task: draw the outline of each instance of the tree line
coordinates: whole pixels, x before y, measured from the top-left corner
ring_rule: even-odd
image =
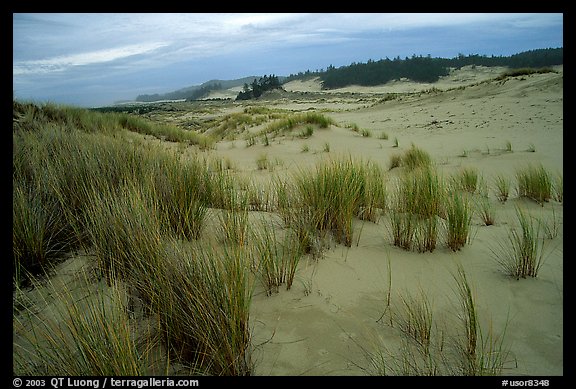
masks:
[[[304,80],[319,76],[323,89],[331,89],[354,85],[372,86],[384,84],[393,80],[404,78],[419,82],[436,82],[440,77],[448,74],[450,68],[458,69],[466,65],[489,66],[503,66],[513,68],[533,67],[533,68],[559,65],[563,63],[563,48],[548,48],[531,50],[508,56],[488,56],[475,54],[467,55],[460,54],[453,58],[433,58],[429,55],[424,57],[414,55],[409,58],[402,59],[398,56],[392,60],[387,58],[376,61],[370,60],[365,63],[355,63],[337,68],[331,65],[325,70],[308,71],[290,75],[283,82],[287,82],[298,79]]]
[[[270,75],[265,75],[257,80],[255,78],[251,84],[244,83],[243,87],[243,91],[239,92],[235,100],[246,100],[260,97],[264,92],[275,89],[282,89],[281,84],[277,76],[272,74]]]
[[[412,58],[407,58],[403,60],[398,57],[392,60],[387,58],[377,61],[370,60],[366,63],[354,63],[348,66],[337,68],[331,65],[320,76],[323,89],[329,89],[343,87],[349,85],[354,85],[373,86],[383,84],[395,79],[399,79],[404,77],[419,82],[434,82],[438,80],[440,76],[448,75],[449,70],[438,59],[413,55]]]

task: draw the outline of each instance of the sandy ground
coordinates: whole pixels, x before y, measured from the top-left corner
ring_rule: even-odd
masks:
[[[514,190],[505,205],[494,198],[493,179],[499,173],[514,179],[515,171],[529,163],[541,163],[552,172],[563,173],[563,74],[547,74],[474,85],[498,74],[503,69],[467,69],[462,73],[449,76],[435,85],[420,85],[410,82],[397,82],[373,89],[369,93],[397,93],[421,91],[433,86],[446,92],[407,96],[365,108],[340,110],[343,104],[331,103],[334,113],[328,114],[341,125],[327,130],[316,130],[312,138],[276,141],[270,146],[257,145],[248,149],[238,148],[222,152],[254,176],[290,173],[293,169],[312,165],[329,154],[321,152],[325,143],[330,143],[330,156],[350,154],[388,166],[391,155],[402,152],[414,144],[430,153],[441,171],[448,175],[462,167],[476,167],[488,184],[490,198],[495,208],[496,224],[484,226],[479,217],[474,216],[471,242],[457,253],[442,246],[431,253],[408,252],[392,245],[388,218],[385,214],[377,223],[357,221],[355,233],[361,239],[349,249],[336,244],[319,259],[302,260],[293,288],[270,297],[256,290],[253,302],[252,317],[254,332],[256,375],[364,375],[369,367],[366,351],[373,352],[381,343],[391,345],[398,341],[398,334],[390,326],[377,321],[383,314],[387,295],[388,259],[392,270],[392,306],[402,296],[415,295],[421,288],[433,302],[437,325],[455,326],[457,306],[453,276],[457,263],[461,263],[475,292],[481,321],[491,322],[496,333],[506,330],[505,337],[512,353],[503,375],[563,375],[563,261],[562,204],[551,201],[542,207],[531,201],[518,198]],[[507,235],[510,227],[517,224],[514,208],[520,205],[535,216],[550,220],[556,215],[561,230],[556,238],[547,241],[546,260],[537,279],[512,280],[501,273],[491,254],[491,248]],[[272,159],[281,159],[284,163],[271,174],[255,170],[255,159],[264,152]],[[317,81],[293,82],[286,89],[313,92],[321,90]],[[363,137],[344,126],[352,123],[372,131],[372,137]],[[368,88],[350,87],[345,92],[366,93]],[[378,139],[382,131],[388,134],[388,140]],[[512,152],[504,152],[508,141],[512,146]],[[302,153],[303,144],[309,145],[310,152]],[[396,137],[400,147],[392,147]],[[461,85],[472,85],[458,90]],[[535,152],[527,151],[533,145]]]
[[[550,172],[563,174],[563,68],[557,67],[559,72],[515,78],[502,82],[479,83],[498,75],[503,69],[467,68],[446,77],[434,84],[419,84],[408,81],[398,81],[376,88],[350,87],[328,93],[322,92],[318,80],[289,83],[284,89],[302,94],[302,100],[294,95],[260,103],[291,110],[321,109],[339,124],[328,129],[317,129],[309,139],[286,136],[273,139],[268,147],[259,143],[249,148],[243,140],[220,142],[211,154],[231,160],[235,171],[267,186],[274,177],[289,177],[299,169],[313,167],[319,160],[348,154],[378,163],[387,171],[391,156],[405,151],[413,144],[429,152],[441,173],[447,176],[463,167],[475,167],[488,184],[490,200],[494,205],[496,223],[485,227],[478,216],[474,216],[470,242],[458,253],[440,245],[432,254],[406,251],[392,245],[388,215],[383,214],[377,223],[355,221],[354,244],[349,248],[334,244],[317,259],[306,257],[301,260],[293,287],[268,297],[258,284],[253,295],[251,317],[256,375],[368,375],[370,364],[366,354],[385,347],[396,353],[400,339],[397,330],[381,319],[390,291],[392,309],[399,306],[400,298],[422,290],[432,301],[435,324],[450,329],[456,326],[458,305],[453,277],[458,263],[464,268],[475,294],[479,317],[486,327],[491,323],[496,335],[506,329],[505,342],[510,348],[510,361],[502,373],[506,375],[563,375],[563,205],[553,200],[542,206],[532,201],[519,198],[512,188],[510,200],[503,204],[495,199],[493,178],[500,173],[514,180],[515,170],[531,163],[542,163]],[[490,252],[516,223],[515,206],[521,206],[535,216],[550,221],[555,219],[559,226],[559,235],[546,241],[546,259],[536,279],[515,280],[503,275]],[[255,160],[264,154],[273,162],[270,169],[258,171]],[[353,124],[371,131],[371,137],[364,137],[345,126]],[[386,94],[411,92],[384,102]],[[387,173],[391,184],[398,174],[398,168]],[[219,91],[219,97],[231,96],[235,91]],[[238,111],[240,107],[233,105],[225,112]],[[505,151],[508,141],[512,146],[512,152]],[[392,286],[389,291],[388,279],[391,274]],[[327,143],[331,152],[323,151]],[[380,138],[386,132],[388,139]]]

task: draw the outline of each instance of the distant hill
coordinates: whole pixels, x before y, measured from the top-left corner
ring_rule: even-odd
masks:
[[[250,76],[231,80],[221,80],[215,79],[207,81],[199,85],[191,86],[162,94],[145,94],[137,96],[136,101],[141,102],[150,102],[162,100],[194,99],[198,99],[203,97],[208,94],[211,90],[228,89],[252,83],[254,79],[259,79],[261,76]],[[279,76],[280,82],[282,82],[285,77]]]
[[[441,77],[447,75],[449,68],[460,68],[468,65],[489,66],[502,66],[511,68],[534,67],[543,67],[563,64],[563,48],[548,48],[525,51],[509,56],[490,56],[474,54],[465,56],[461,54],[453,58],[433,58],[413,55],[404,59],[397,57],[393,59],[385,58],[377,61],[369,60],[365,63],[353,63],[349,65],[336,68],[330,64],[327,69],[313,72],[309,70],[287,76],[277,76],[281,84],[295,80],[307,80],[319,77],[323,89],[341,88],[350,85],[372,86],[381,85],[395,79],[405,78],[418,82],[435,82]],[[137,96],[136,101],[141,102],[150,102],[162,100],[200,99],[209,95],[211,91],[228,89],[252,84],[254,80],[258,80],[262,76],[250,76],[232,80],[221,80],[215,79],[207,81],[200,85],[186,87],[175,91],[162,94],[142,95]]]

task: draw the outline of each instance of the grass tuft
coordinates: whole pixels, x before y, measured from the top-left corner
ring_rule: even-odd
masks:
[[[126,304],[127,298],[125,290],[117,284],[107,288],[102,282],[94,284],[88,280],[88,275],[84,274],[84,285],[75,289],[67,285],[54,284],[50,282],[45,286],[35,281],[34,283],[43,302],[43,309],[28,309],[14,314],[14,334],[13,338],[14,350],[14,373],[18,375],[85,376],[125,376],[137,376],[150,374],[150,370],[146,363],[152,346],[158,342],[153,339],[139,339],[135,333],[135,324],[129,317]]]
[[[432,252],[436,247],[438,231],[437,224],[442,209],[443,193],[442,181],[436,170],[430,166],[426,166],[408,172],[400,178],[397,188],[390,220],[394,245],[401,247],[408,250],[414,247],[421,252],[428,251]]]
[[[413,170],[419,167],[431,166],[432,162],[430,155],[425,151],[419,148],[412,144],[411,148],[407,150],[404,154],[402,158],[402,165],[407,167],[408,170]]]
[[[544,202],[548,202],[552,198],[553,186],[551,176],[541,163],[537,165],[530,165],[524,168],[517,169],[516,173],[517,183],[517,192],[520,197],[526,197],[535,200],[543,206]]]
[[[469,200],[465,197],[457,193],[453,192],[447,196],[445,209],[446,213],[447,244],[450,249],[457,251],[463,247],[467,243],[469,234],[472,214],[472,211]]]
[[[259,228],[254,230],[253,234],[256,247],[257,262],[255,265],[257,273],[268,296],[278,292],[280,285],[285,284],[288,291],[291,288],[299,261],[302,254],[302,248],[297,236],[293,233],[286,234],[282,242],[277,235],[275,229],[266,222],[261,222]]]
[[[541,235],[541,224],[534,220],[534,218],[528,214],[522,208],[516,207],[516,213],[519,224],[518,228],[513,228],[509,230],[507,240],[500,241],[498,245],[491,248],[493,258],[504,273],[517,279],[529,277],[537,277],[540,268],[544,258],[544,239]]]
[[[500,375],[505,365],[509,360],[509,356],[510,352],[509,347],[504,345],[504,340],[507,327],[507,323],[501,335],[495,334],[490,321],[487,332],[483,331],[476,301],[476,297],[468,280],[465,272],[461,264],[458,264],[457,273],[453,275],[456,285],[456,293],[459,300],[460,306],[459,318],[464,335],[456,347],[459,362],[461,374],[467,376]]]
[[[455,189],[465,191],[470,193],[474,193],[476,191],[479,179],[477,168],[471,167],[466,168],[461,168],[452,178],[453,184]]]
[[[494,181],[496,190],[496,198],[502,203],[506,202],[509,196],[510,188],[511,184],[510,180],[505,175],[500,174],[495,177]]]

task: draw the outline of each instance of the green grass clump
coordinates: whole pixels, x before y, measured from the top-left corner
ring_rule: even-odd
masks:
[[[445,211],[446,213],[447,243],[448,247],[454,251],[457,251],[467,243],[469,234],[472,214],[471,206],[468,199],[458,193],[452,193],[447,196]]]
[[[13,232],[15,265],[29,271],[47,258],[56,259],[62,250],[80,246],[87,238],[84,214],[92,202],[91,194],[109,192],[113,197],[125,183],[143,181],[154,151],[141,149],[136,143],[130,144],[120,137],[112,137],[105,134],[83,132],[68,128],[64,129],[47,123],[44,131],[32,131],[20,130],[13,132],[14,149],[13,156],[13,182],[15,193]],[[25,245],[35,245],[37,249],[44,246],[47,256],[38,256],[35,261],[30,254],[32,250]]]
[[[496,335],[490,322],[486,332],[482,332],[482,326],[474,292],[460,263],[457,269],[457,274],[453,275],[456,285],[456,291],[460,304],[460,310],[459,317],[462,331],[464,335],[459,340],[455,348],[458,356],[458,362],[455,366],[460,369],[459,375],[471,376],[500,375],[505,365],[508,361],[510,350],[504,343],[507,324],[501,335]]]
[[[489,226],[495,224],[495,214],[494,209],[490,200],[486,197],[479,197],[476,202],[476,211],[484,224],[484,225]]]
[[[278,292],[280,285],[285,284],[288,291],[291,288],[299,261],[303,251],[297,236],[292,233],[288,233],[282,240],[278,237],[274,228],[263,222],[258,229],[255,229],[253,233],[256,246],[256,254],[257,260],[255,265],[256,271],[268,295]]]
[[[301,171],[295,176],[294,185],[282,184],[276,186],[280,212],[288,226],[293,227],[302,243],[304,252],[310,252],[316,240],[316,233],[323,237],[327,233],[331,233],[335,238],[336,242],[350,247],[352,243],[352,221],[354,217],[376,222],[379,214],[386,206],[385,176],[378,165],[355,160],[350,157],[325,160],[318,164],[315,171]]]
[[[14,314],[14,334],[13,338],[14,350],[14,373],[18,375],[83,376],[137,376],[150,374],[147,358],[155,340],[142,338],[135,335],[135,323],[128,317],[126,292],[117,285],[108,288],[101,282],[94,285],[86,285],[80,290],[73,290],[66,285],[56,285],[49,282],[48,287],[35,283],[37,290],[41,290],[41,297],[46,305],[41,310],[29,308]]]
[[[49,123],[65,130],[73,129],[88,133],[100,133],[113,134],[122,129],[118,114],[105,114],[82,108],[51,103],[47,103],[39,105],[25,102],[21,102],[14,100],[13,103],[14,130],[41,131],[45,128],[46,124]]]
[[[439,215],[443,197],[443,181],[436,169],[429,166],[426,166],[407,173],[401,179],[401,184],[399,188],[399,197],[397,205],[400,210],[418,215],[424,217],[429,217]]]
[[[386,176],[379,165],[372,163],[367,163],[363,171],[365,178],[364,190],[359,210],[358,217],[362,220],[368,220],[376,223],[378,221],[379,215],[386,207],[387,198],[386,183]]]
[[[429,154],[425,151],[412,144],[411,148],[405,151],[403,155],[392,155],[389,166],[390,171],[393,167],[405,166],[409,170],[413,170],[419,167],[424,167],[432,165],[432,160]]]
[[[539,227],[542,231],[543,235],[546,239],[553,239],[557,237],[561,227],[560,227],[562,215],[557,215],[555,207],[552,207],[552,216],[551,220],[545,220],[543,217],[538,219]]]
[[[436,247],[438,231],[438,217],[441,213],[444,191],[441,178],[433,167],[427,166],[406,172],[400,179],[397,187],[395,201],[392,208],[391,217],[391,227],[394,244],[405,249],[416,247],[418,251],[433,251]]]
[[[127,114],[117,114],[120,126],[130,131],[153,136],[159,139],[174,142],[181,142],[199,146],[202,149],[208,149],[212,147],[214,143],[213,138],[207,136],[190,130],[186,130],[175,126],[161,123],[157,123],[135,115]]]
[[[360,131],[360,127],[355,123],[349,123],[351,124],[347,124],[346,127],[347,128],[351,129],[354,132],[359,133]]]
[[[239,246],[243,246],[247,243],[248,233],[248,194],[244,193],[235,193],[233,190],[228,193],[227,206],[219,215],[220,225],[224,241]]]
[[[307,124],[316,125],[320,128],[326,128],[335,123],[332,119],[319,113],[313,112],[309,112],[305,113],[291,114],[284,118],[275,121],[266,126],[260,133],[263,134],[268,134],[272,133],[276,135],[288,132],[301,125]],[[309,131],[309,130],[305,130],[302,134],[306,135]],[[313,131],[313,127],[309,126]],[[313,134],[311,132],[308,136]]]
[[[404,335],[412,339],[425,354],[429,354],[431,344],[434,320],[433,311],[433,303],[421,288],[417,297],[407,293],[400,295],[400,306],[395,309],[392,313],[392,321],[393,325],[397,326]]]
[[[465,191],[470,193],[474,193],[477,188],[479,178],[477,169],[473,167],[468,167],[466,168],[461,168],[452,178],[455,189]]]
[[[155,279],[154,299],[152,301],[153,310],[159,315],[160,325],[167,347],[176,360],[182,361],[196,370],[196,374],[221,375],[250,375],[253,368],[250,351],[251,337],[249,326],[249,313],[253,289],[249,255],[244,248],[236,246],[185,246],[175,243],[166,247],[167,255],[163,256],[163,265],[149,275]]]
[[[208,208],[211,204],[210,199],[209,187],[205,184],[210,181],[211,177],[208,163],[195,158],[182,160],[168,154],[165,158],[159,158],[153,178],[152,186],[158,199],[158,207],[163,225],[182,239],[199,239],[204,225],[204,219]]]
[[[496,198],[502,203],[506,202],[509,196],[510,189],[511,183],[509,178],[501,174],[496,176],[494,180],[496,192]]]
[[[493,258],[500,267],[504,273],[517,279],[529,277],[537,277],[540,268],[543,262],[544,256],[544,238],[541,231],[541,224],[523,210],[523,209],[516,207],[516,213],[520,227],[510,229],[506,240],[500,241],[498,245],[491,248]]]
[[[410,213],[395,211],[391,211],[390,218],[391,232],[393,240],[393,244],[406,250],[411,250],[413,245],[414,237],[417,226],[418,219],[416,215]]]
[[[402,159],[402,164],[408,168],[408,170],[412,170],[418,167],[430,166],[432,163],[431,157],[428,153],[412,144],[412,147],[406,151]]]
[[[312,206],[302,201],[299,190],[295,182],[291,181],[280,181],[274,181],[277,204],[277,210],[283,220],[285,226],[290,228],[299,244],[299,251],[306,254],[311,253],[315,256],[316,244],[318,239],[317,235],[318,233],[317,228],[316,213]]]
[[[524,168],[517,169],[516,173],[517,185],[517,192],[520,197],[526,197],[536,201],[542,205],[552,197],[553,187],[551,176],[541,163],[537,165],[530,165]]]
[[[53,199],[42,200],[40,192],[24,186],[18,183],[13,188],[12,210],[13,218],[13,271],[16,286],[28,281],[27,273],[36,274],[43,272],[44,267],[57,260],[67,249],[66,238],[62,236],[63,221],[58,206]]]
[[[350,157],[331,160],[318,165],[315,173],[300,173],[296,178],[296,184],[304,206],[310,208],[314,214],[313,221],[315,229],[321,232],[332,232],[338,242],[350,247],[352,242],[352,218],[358,214],[365,188],[365,177],[362,167]]]
[[[88,247],[94,251],[99,268],[110,280],[112,276],[124,280],[128,279],[141,269],[137,267],[142,264],[142,258],[147,258],[145,263],[148,267],[155,266],[157,259],[162,237],[162,232],[157,203],[151,192],[144,192],[134,185],[124,185],[117,194],[111,190],[105,191],[97,191],[93,189],[87,189],[87,194],[92,200],[83,214],[83,224],[86,229]],[[141,292],[147,293],[146,287]]]
[[[251,255],[245,248],[248,236],[247,221],[248,191],[238,190],[236,181],[228,171],[206,159],[183,159],[178,152],[171,152],[132,136],[121,126],[102,131],[84,131],[73,127],[73,121],[53,119],[56,123],[45,122],[47,116],[70,118],[68,113],[28,107],[24,112],[15,112],[13,167],[14,198],[13,251],[17,273],[24,275],[35,266],[48,268],[53,255],[63,248],[84,248],[93,260],[94,274],[102,275],[110,287],[122,282],[131,298],[139,300],[161,334],[157,340],[167,351],[167,360],[191,367],[193,373],[219,375],[246,375],[251,373],[249,311],[252,290]],[[86,306],[88,299],[70,301],[60,294],[52,293],[65,307],[60,316],[64,322],[54,327],[45,319],[46,328],[35,332],[38,341],[31,340],[20,358],[15,354],[23,374],[76,375],[146,375],[142,365],[147,350],[133,347],[135,328],[127,317],[125,304],[117,311],[99,310],[109,302]],[[218,208],[225,245],[199,243],[207,207]],[[18,329],[22,334],[28,330],[23,323]],[[30,320],[43,322],[38,316]],[[115,115],[110,123],[118,123]]]

